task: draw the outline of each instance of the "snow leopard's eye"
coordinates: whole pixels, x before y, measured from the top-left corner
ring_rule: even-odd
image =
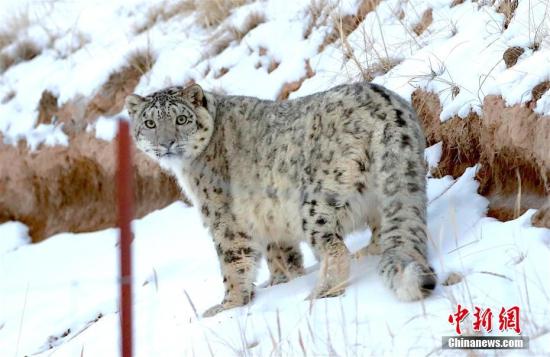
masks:
[[[156,127],[156,123],[153,120],[149,119],[150,120],[146,120],[144,123],[147,128],[152,129]]]
[[[184,125],[188,123],[189,123],[190,119],[186,116],[185,115],[181,115],[176,118],[176,124],[179,125]]]

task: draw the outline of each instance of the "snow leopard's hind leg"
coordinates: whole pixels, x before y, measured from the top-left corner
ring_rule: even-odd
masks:
[[[273,242],[266,245],[266,253],[267,263],[271,276],[269,285],[285,283],[294,278],[304,274],[303,259],[299,244],[298,242]]]
[[[350,254],[343,240],[344,234],[341,223],[338,217],[338,208],[335,203],[339,200],[334,194],[321,191],[317,194],[311,193],[304,200],[302,207],[302,228],[305,235],[316,256],[320,261],[320,271],[318,283],[310,298],[321,298],[338,296],[344,293],[348,283],[350,267]]]

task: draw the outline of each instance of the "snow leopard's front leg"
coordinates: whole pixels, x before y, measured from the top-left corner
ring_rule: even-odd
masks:
[[[252,237],[246,233],[237,229],[231,217],[224,217],[214,223],[213,228],[213,237],[223,277],[223,281],[225,288],[225,294],[221,303],[210,308],[204,312],[203,316],[207,317],[212,316],[222,311],[236,307],[245,305],[251,301],[254,295],[254,280],[256,275],[258,262],[261,256],[261,252],[256,247],[252,240]]]
[[[204,221],[210,230],[218,257],[225,288],[224,298],[221,303],[212,307],[204,312],[203,316],[208,317],[228,309],[245,305],[254,297],[254,283],[258,263],[261,256],[261,250],[248,232],[241,230],[231,209],[231,196],[227,189],[214,180],[207,181],[206,174],[201,181],[201,174],[192,181],[197,185],[196,190],[199,201],[197,205]]]

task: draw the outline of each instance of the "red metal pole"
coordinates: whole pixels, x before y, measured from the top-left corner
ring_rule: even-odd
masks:
[[[120,315],[122,347],[122,357],[132,357],[132,293],[131,250],[132,233],[131,230],[131,222],[133,214],[132,168],[130,146],[129,126],[127,120],[119,120],[118,133],[118,160],[117,183],[118,217],[120,232],[120,240],[119,244],[120,252]]]

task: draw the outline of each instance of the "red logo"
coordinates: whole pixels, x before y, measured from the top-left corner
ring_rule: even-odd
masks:
[[[456,313],[449,315],[448,321],[452,324],[454,323],[456,332],[460,335],[461,333],[460,323],[462,322],[469,313],[468,309],[464,308],[459,304],[458,303],[457,311]]]
[[[499,330],[502,331],[513,330],[520,335],[521,330],[520,325],[520,310],[518,306],[514,306],[506,310],[503,306],[499,314]],[[484,309],[474,305],[475,310],[473,315],[474,319],[473,324],[472,322],[473,331],[479,331],[484,330],[487,332],[492,332],[493,314],[490,308]],[[456,312],[449,315],[448,322],[455,325],[455,330],[458,335],[462,335],[461,324],[468,315],[470,311],[466,308],[459,304],[458,304]]]
[[[484,310],[476,306],[475,305],[475,310],[474,317],[475,319],[473,323],[473,331],[480,331],[482,327],[486,332],[491,332],[492,328],[492,320],[493,316],[492,312],[490,308]]]
[[[499,331],[505,331],[510,329],[514,330],[518,335],[521,331],[520,326],[520,310],[518,306],[514,306],[506,310],[503,306],[499,314]]]

